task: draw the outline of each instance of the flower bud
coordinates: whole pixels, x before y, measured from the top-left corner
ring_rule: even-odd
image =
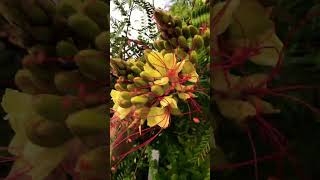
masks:
[[[140,77],[144,79],[142,80],[148,81],[152,81],[155,79],[148,73],[149,72],[143,71],[140,73]]]
[[[138,75],[139,74],[140,74],[142,70],[138,67],[135,65],[131,67],[131,69],[134,73]]]
[[[196,50],[197,50],[201,49],[204,45],[204,41],[202,37],[199,35],[195,35],[192,42],[192,48]]]
[[[132,98],[131,99],[131,103],[134,104],[138,104],[143,105],[147,103],[148,102],[148,98],[146,96],[142,95],[138,96],[136,96]]]
[[[132,106],[131,101],[126,99],[122,99],[124,98],[120,99],[119,106],[123,108],[128,108]]]
[[[189,26],[184,26],[182,29],[182,33],[183,35],[186,39],[190,37],[190,31],[188,27]]]
[[[133,80],[135,85],[138,87],[145,86],[149,84],[140,77],[135,77]]]
[[[191,35],[192,37],[198,34],[199,33],[197,28],[192,25],[189,25],[188,27]]]
[[[151,88],[151,92],[159,96],[162,96],[165,92],[163,88],[161,86],[157,85],[153,85]]]
[[[26,134],[29,140],[33,143],[40,146],[45,147],[55,147],[61,145],[71,138],[73,136],[72,135],[66,126],[62,123],[48,120],[39,116],[34,119],[32,119],[27,123],[26,124]]]
[[[183,36],[179,36],[178,41],[180,47],[183,48],[188,48],[188,44],[186,38]]]
[[[193,50],[190,54],[189,58],[191,62],[195,64],[198,63],[198,57],[197,52]]]
[[[120,97],[124,99],[129,100],[131,99],[131,96],[129,92],[127,91],[123,91],[120,93]]]

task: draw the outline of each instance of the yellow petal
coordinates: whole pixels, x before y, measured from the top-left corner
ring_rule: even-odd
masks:
[[[183,61],[177,63],[175,68],[176,72],[177,73],[178,73],[182,70],[184,65],[186,61],[185,60],[181,60]]]
[[[186,100],[190,98],[191,96],[187,93],[178,93],[178,97],[183,100]]]
[[[212,87],[213,89],[218,91],[227,92],[229,90],[228,81],[226,80],[229,80],[230,86],[230,88],[235,86],[235,85],[239,83],[241,77],[233,75],[228,72],[227,71],[226,76],[223,71],[224,70],[219,70],[217,69],[213,71],[213,82]]]
[[[116,113],[119,117],[121,120],[125,118],[126,118],[127,115],[131,112],[132,108],[132,107],[127,108],[123,108],[119,106],[117,109]]]
[[[26,174],[30,175],[34,180],[42,180],[46,178],[63,160],[66,156],[68,151],[68,147],[67,144],[65,144],[61,146],[53,148],[46,148],[35,145],[31,143],[28,143],[25,148],[23,154],[23,158],[32,165],[33,168]]]
[[[154,78],[158,78],[161,77],[161,74],[156,70],[152,68],[149,64],[145,64],[144,67],[144,71],[146,71],[150,76]]]
[[[171,97],[173,96],[167,96],[163,98],[160,102],[161,106],[163,107],[170,106],[172,108],[178,108],[176,100]]]
[[[216,37],[217,36],[226,31],[227,27],[231,24],[232,20],[232,16],[237,7],[239,6],[240,2],[239,0],[233,0],[227,5],[226,6],[226,2],[220,2],[215,5],[214,6],[212,9],[212,14],[215,19],[214,19],[216,24],[212,30],[212,35],[213,33]],[[225,8],[224,12],[221,11]],[[214,23],[213,21],[212,23]],[[218,17],[219,16],[221,17]]]
[[[155,70],[156,70],[163,76],[167,74],[166,71],[167,73],[166,65],[164,59],[164,58],[161,53],[156,52],[152,51],[147,54],[147,59],[148,61]]]
[[[225,118],[235,120],[240,123],[241,123],[249,117],[257,115],[256,114],[256,110],[254,106],[250,103],[246,101],[234,99],[223,99],[218,98],[216,101],[219,109],[221,113]]]
[[[168,77],[164,77],[159,80],[154,81],[154,84],[157,85],[163,86],[164,85],[168,84],[169,80],[169,78]]]
[[[167,53],[166,55],[165,53],[164,60],[167,70],[169,69],[173,69],[176,64],[176,58],[175,54],[171,53]]]
[[[249,59],[254,63],[259,65],[268,66],[276,66],[277,63],[279,59],[280,52],[283,46],[283,44],[280,39],[279,39],[275,33],[273,33],[271,37],[263,41],[265,42],[260,46],[269,47],[274,47],[272,48],[263,48],[258,55],[255,56]],[[269,33],[266,33],[268,37],[268,34],[270,37]]]
[[[255,96],[251,96],[250,98],[249,96],[249,102],[250,100],[251,104],[255,106],[256,105],[261,109],[261,113],[266,114],[280,113],[279,112],[281,111],[278,109],[274,108],[272,104],[263,100],[262,99]]]
[[[199,76],[196,71],[192,71],[194,72],[190,73],[190,79],[187,80],[190,82],[197,83],[199,80]]]
[[[169,126],[170,120],[170,115],[167,111],[166,108],[154,107],[152,107],[149,112],[147,118],[147,124],[149,127],[153,127],[157,125],[163,128],[167,128]]]

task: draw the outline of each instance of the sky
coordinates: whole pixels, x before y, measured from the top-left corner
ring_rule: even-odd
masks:
[[[144,13],[146,12],[142,12],[138,10],[134,10],[132,14],[131,21],[133,28],[139,28],[141,25],[141,17],[147,14]],[[170,0],[144,0],[147,2],[154,3],[154,5],[156,8],[167,9],[169,4],[170,4]],[[121,20],[124,17],[121,17],[120,12],[117,10],[115,10],[115,6],[113,2],[114,1],[111,1],[110,6],[111,17]],[[132,31],[131,34],[130,38],[135,39],[137,39],[138,35],[138,34],[136,31]],[[111,33],[113,30],[111,26],[111,28]]]

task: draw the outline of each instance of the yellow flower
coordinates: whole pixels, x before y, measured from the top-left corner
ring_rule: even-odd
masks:
[[[185,60],[178,62],[176,56],[172,53],[168,53],[163,56],[161,53],[152,51],[153,52],[147,52],[146,56],[149,64],[144,65],[144,71],[145,71],[153,77],[156,78],[160,78],[167,77],[171,80],[175,79],[178,77],[178,73],[182,70]]]
[[[132,108],[132,107],[127,108],[123,108],[119,106],[120,96],[121,91],[120,93],[120,91],[112,90],[110,94],[112,99],[114,103],[113,110],[115,111],[115,115],[119,117],[121,119],[122,119],[126,118],[129,113],[131,112]]]

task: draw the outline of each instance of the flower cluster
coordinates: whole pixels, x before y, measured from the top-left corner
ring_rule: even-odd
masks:
[[[162,128],[167,128],[170,123],[171,115],[181,115],[178,105],[178,103],[196,97],[194,93],[198,77],[194,64],[189,59],[180,59],[173,53],[162,54],[155,51],[146,51],[145,52],[146,64],[141,61],[135,60],[132,59],[126,62],[134,72],[126,77],[122,76],[118,77],[118,82],[115,86],[116,90],[112,90],[111,94],[114,104],[113,108],[114,112],[113,119],[132,119],[130,127],[136,123],[140,123],[140,127],[146,120],[149,127],[159,126]]]

